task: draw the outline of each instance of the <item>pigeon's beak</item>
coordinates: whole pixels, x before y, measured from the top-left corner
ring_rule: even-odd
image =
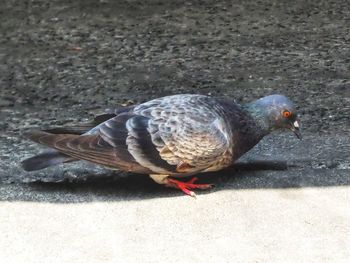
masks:
[[[298,139],[302,140],[302,136],[300,131],[300,127],[299,120],[295,120],[292,124],[291,122],[291,128],[290,128],[297,137]]]

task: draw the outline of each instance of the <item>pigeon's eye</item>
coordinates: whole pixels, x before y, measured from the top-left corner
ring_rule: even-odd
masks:
[[[283,114],[283,117],[287,118],[291,116],[291,112],[287,110],[284,110],[282,114]]]

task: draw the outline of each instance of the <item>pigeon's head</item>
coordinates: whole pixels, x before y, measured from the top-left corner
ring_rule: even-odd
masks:
[[[271,131],[278,129],[289,129],[294,132],[294,133],[299,139],[303,139],[300,132],[300,125],[296,110],[292,102],[286,97],[282,95],[271,95],[262,98],[254,102],[254,105],[258,107],[263,113],[265,118],[264,118],[267,123],[268,129]]]

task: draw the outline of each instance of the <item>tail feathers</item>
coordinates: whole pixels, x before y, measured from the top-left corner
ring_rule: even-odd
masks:
[[[75,161],[76,159],[73,158],[67,155],[66,155],[54,150],[49,150],[41,153],[37,155],[24,160],[21,163],[23,169],[27,171],[33,171],[42,169],[55,165],[67,162]]]

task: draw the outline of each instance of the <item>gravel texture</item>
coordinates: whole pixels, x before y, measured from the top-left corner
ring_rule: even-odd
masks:
[[[1,232],[0,245],[1,262],[86,262],[86,255],[94,262],[118,261],[173,262],[186,259],[190,262],[216,261],[231,262],[346,262],[350,256],[350,209],[350,140],[350,2],[346,0],[308,1],[303,0],[209,1],[149,0],[145,1],[79,0],[1,0],[0,5],[0,197]],[[197,93],[228,97],[241,102],[248,102],[268,94],[281,93],[290,97],[299,108],[305,140],[300,143],[289,133],[271,135],[241,160],[239,165],[221,172],[205,175],[201,180],[215,183],[217,187],[212,191],[202,193],[196,201],[183,196],[179,192],[156,185],[146,177],[111,171],[85,163],[70,164],[27,174],[18,167],[19,161],[43,149],[23,138],[22,133],[30,129],[84,122],[107,108],[142,102],[156,97],[179,93]],[[184,227],[186,215],[191,223]],[[81,236],[82,244],[74,239]],[[42,228],[46,234],[39,234]]]

